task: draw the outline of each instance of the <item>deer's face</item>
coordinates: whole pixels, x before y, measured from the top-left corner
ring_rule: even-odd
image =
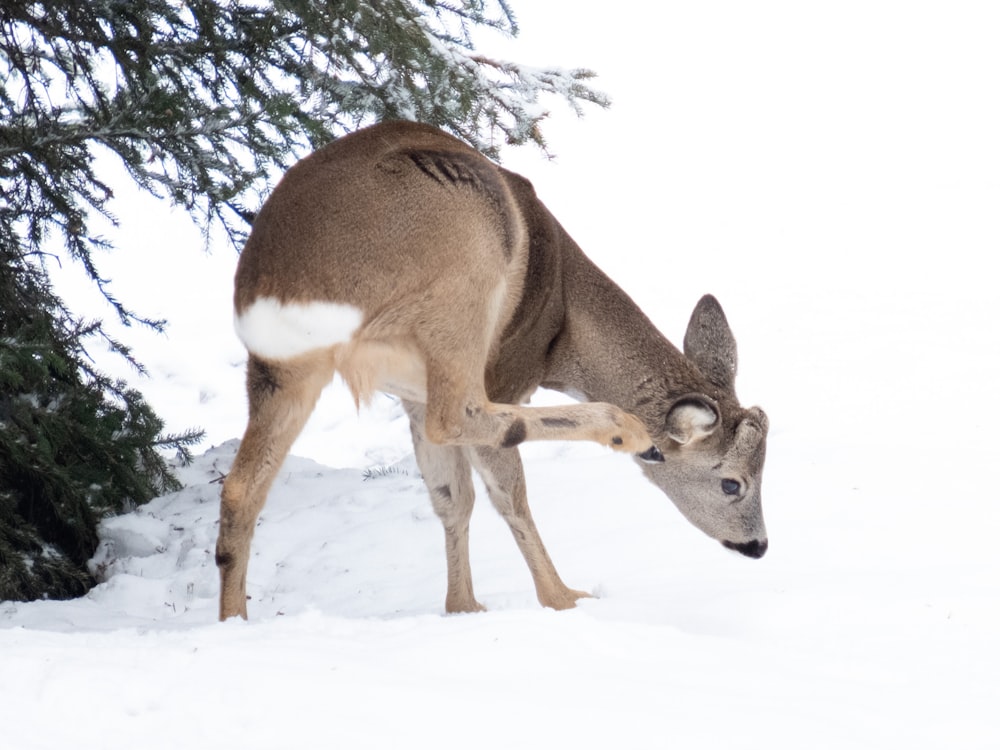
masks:
[[[753,558],[761,558],[766,551],[768,543],[761,503],[761,481],[765,455],[768,421],[763,411],[756,407],[742,411],[728,427],[715,410],[714,404],[691,399],[680,402],[671,411],[687,412],[673,415],[685,421],[690,429],[686,434],[679,433],[675,425],[669,425],[657,439],[662,447],[663,462],[642,464],[645,475],[662,489],[691,523],[727,547]]]
[[[769,419],[757,406],[745,410],[739,406],[734,387],[737,365],[737,346],[723,311],[715,297],[706,294],[695,307],[684,338],[684,356],[697,371],[691,382],[698,391],[669,401],[644,413],[644,421],[661,454],[662,461],[641,464],[647,477],[664,491],[691,523],[727,547],[753,558],[762,557],[767,549],[768,542],[761,504],[761,484]]]

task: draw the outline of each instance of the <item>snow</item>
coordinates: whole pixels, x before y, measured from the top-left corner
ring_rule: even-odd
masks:
[[[588,444],[524,445],[531,509],[566,584],[597,595],[569,612],[538,607],[526,567],[480,484],[471,540],[475,588],[488,613],[445,617],[443,536],[414,467],[405,417],[393,399],[381,396],[359,415],[343,383],[334,383],[284,466],[257,528],[249,577],[250,622],[216,623],[218,578],[212,561],[219,486],[245,422],[241,346],[232,330],[231,277],[236,258],[221,245],[207,258],[185,216],[135,198],[121,240],[136,249],[105,262],[119,298],[172,323],[167,337],[125,333],[153,376],[140,384],[174,431],[198,424],[209,430],[205,453],[179,472],[186,489],[104,523],[96,562],[107,579],[86,597],[71,602],[0,603],[0,746],[5,748],[390,747],[973,748],[1000,747],[996,676],[1000,667],[1000,513],[996,497],[1000,295],[994,289],[1000,166],[997,13],[989,3],[915,4],[879,1],[823,7],[787,2],[673,4],[620,28],[590,1],[518,8],[523,47],[506,58],[587,64],[616,104],[583,120],[554,114],[546,135],[558,161],[512,152],[505,164],[525,174],[581,246],[632,295],[675,344],[700,294],[711,291],[723,304],[740,346],[739,394],[767,409],[771,426],[763,490],[771,548],[760,562],[738,557],[693,529],[627,458]]]

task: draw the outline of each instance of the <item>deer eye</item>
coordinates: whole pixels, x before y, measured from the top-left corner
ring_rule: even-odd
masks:
[[[738,495],[741,488],[740,482],[733,479],[723,479],[721,482],[721,486],[724,493],[731,496]]]

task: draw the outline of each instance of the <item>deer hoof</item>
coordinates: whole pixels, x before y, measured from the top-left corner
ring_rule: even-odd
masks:
[[[665,461],[665,459],[661,451],[654,445],[638,455],[639,459],[647,463],[661,463]]]
[[[487,611],[486,607],[482,605],[474,599],[458,601],[446,600],[445,610],[447,614],[469,614]]]
[[[652,443],[652,439],[642,422],[630,414],[619,412],[612,417],[614,425],[610,434],[610,440],[606,434],[603,442],[614,450],[622,452],[635,453],[647,448]]]
[[[565,610],[575,608],[579,599],[595,598],[592,594],[582,591],[566,588],[562,590],[554,592],[550,592],[543,596],[539,594],[539,601],[544,606],[556,610]]]

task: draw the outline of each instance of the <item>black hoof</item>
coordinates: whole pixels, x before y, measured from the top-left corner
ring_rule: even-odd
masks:
[[[647,463],[660,463],[665,461],[664,457],[658,448],[654,445],[642,453],[638,454],[638,458]]]

